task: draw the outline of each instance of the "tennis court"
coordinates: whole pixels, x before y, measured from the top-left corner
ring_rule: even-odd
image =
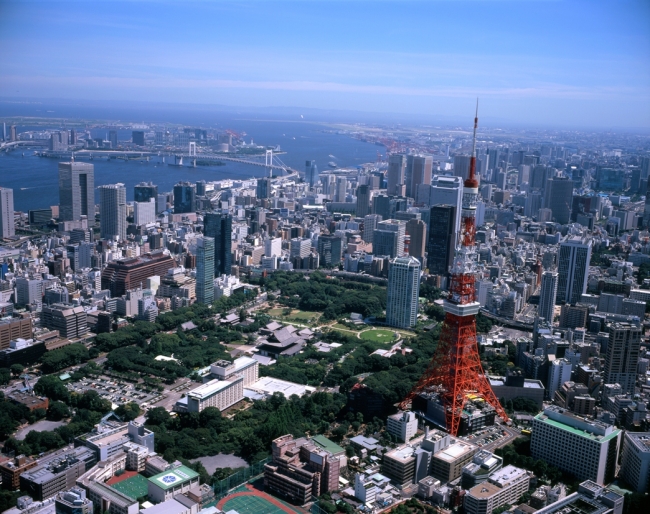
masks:
[[[128,496],[135,499],[148,495],[148,479],[139,474],[132,477],[114,484],[111,487]]]
[[[245,486],[243,491],[239,487],[231,494],[218,502],[217,507],[223,511],[235,510],[240,514],[298,514],[301,512],[292,508],[286,503],[263,492],[256,490],[250,486]]]

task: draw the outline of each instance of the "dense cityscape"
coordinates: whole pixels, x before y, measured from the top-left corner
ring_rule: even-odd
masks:
[[[0,187],[0,311],[3,461],[0,465],[4,507],[9,513],[100,512],[193,513],[244,509],[249,492],[287,512],[378,512],[399,509],[439,512],[576,512],[581,505],[589,512],[634,512],[650,481],[650,435],[647,418],[649,353],[645,317],[650,291],[650,202],[646,204],[650,158],[647,138],[624,135],[548,132],[537,139],[527,132],[357,125],[322,127],[376,147],[377,160],[359,165],[308,160],[302,170],[283,164],[290,157],[277,144],[259,145],[233,130],[109,123],[24,129],[11,122],[3,126],[2,158],[43,159],[57,163],[59,203],[44,209],[14,210],[13,189]],[[161,168],[192,169],[207,177],[233,161],[257,172],[258,178],[180,181],[169,192],[158,189],[153,162]],[[96,185],[96,162],[148,164],[152,180],[134,185],[131,197],[123,183]],[[100,127],[107,137],[90,137]]]

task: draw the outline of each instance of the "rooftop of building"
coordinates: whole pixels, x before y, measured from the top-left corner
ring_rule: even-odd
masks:
[[[477,446],[465,442],[457,441],[446,448],[440,451],[433,456],[436,458],[448,462],[452,462],[460,458],[474,450]]]
[[[534,419],[565,431],[574,435],[577,435],[596,442],[602,443],[618,436],[621,432],[621,430],[601,421],[581,417],[557,406],[551,406],[541,413],[537,415]],[[553,415],[553,413],[559,414],[562,420],[556,420],[549,417],[549,414]],[[589,431],[578,427],[583,426],[589,428]]]
[[[171,499],[140,511],[143,514],[183,514],[197,503],[182,495],[178,495]]]
[[[201,400],[209,397],[224,389],[229,387],[238,380],[243,380],[239,377],[232,378],[234,379],[222,380],[214,379],[194,389],[188,393],[189,397]]]
[[[518,479],[527,473],[524,469],[516,467],[512,465],[508,465],[503,468],[499,470],[492,474],[489,478],[490,482],[495,484],[502,488],[506,487],[508,485],[513,481]]]
[[[153,476],[148,479],[148,482],[162,489],[166,490],[175,487],[181,483],[199,477],[198,473],[183,465],[170,470],[168,470]]]
[[[337,455],[344,454],[345,450],[340,446],[322,435],[316,435],[311,438],[312,442],[325,451],[333,455]]]
[[[637,432],[639,433],[631,432],[626,432],[626,439],[633,444],[640,450],[645,453],[650,453],[650,432]]]

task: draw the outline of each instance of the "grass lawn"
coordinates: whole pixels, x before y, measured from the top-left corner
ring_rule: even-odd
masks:
[[[365,331],[360,334],[360,338],[367,341],[380,342],[386,343],[391,342],[396,340],[394,335],[394,331],[390,330],[378,329],[376,330],[369,330]]]
[[[280,318],[284,321],[284,320],[289,321],[293,320],[297,322],[307,322],[312,319],[316,320],[320,317],[322,313],[318,312],[295,310],[297,309],[292,310],[290,314],[286,316],[283,314],[285,310],[284,308],[275,308],[269,310],[268,314],[273,317]]]

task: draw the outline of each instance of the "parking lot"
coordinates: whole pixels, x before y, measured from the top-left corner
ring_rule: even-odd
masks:
[[[512,435],[505,427],[498,425],[484,428],[478,432],[461,438],[484,449],[491,451],[496,448],[500,447],[507,443],[512,437]]]
[[[68,389],[72,392],[83,394],[85,391],[92,390],[96,391],[99,395],[115,404],[119,405],[131,402],[136,403],[142,407],[146,407],[150,404],[151,400],[159,397],[161,393],[150,393],[138,389],[138,385],[122,381],[109,377],[102,376],[98,377],[86,378],[78,382],[67,384]]]

